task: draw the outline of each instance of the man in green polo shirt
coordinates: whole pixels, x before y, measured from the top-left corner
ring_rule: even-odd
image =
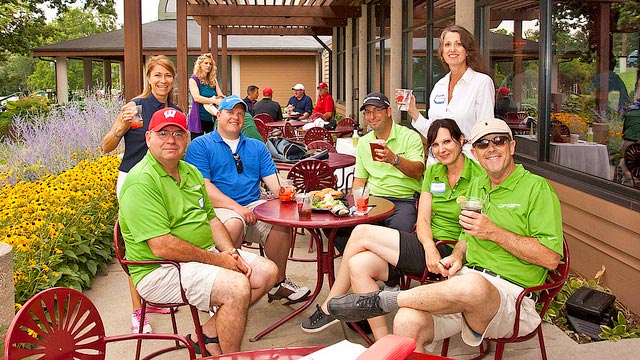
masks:
[[[420,136],[416,131],[395,123],[391,117],[392,110],[388,99],[383,93],[373,92],[366,96],[360,108],[363,113],[368,126],[373,130],[361,138],[356,149],[356,160],[354,178],[352,188],[360,188],[366,185],[370,190],[370,195],[383,197],[393,202],[395,206],[394,214],[384,220],[379,224],[401,231],[410,232],[417,220],[416,196],[420,193],[423,173],[425,168],[424,161],[424,149]],[[335,246],[342,254],[350,232],[340,231],[335,239]],[[372,140],[381,140],[383,143],[380,149],[375,150],[374,157],[369,144]]]
[[[153,114],[145,138],[149,150],[143,159],[131,169],[120,192],[119,222],[126,245],[126,258],[133,260],[172,260],[180,263],[180,275],[174,266],[140,265],[129,265],[131,277],[141,297],[149,301],[161,303],[173,303],[182,302],[180,286],[184,288],[189,303],[204,311],[209,311],[217,306],[217,313],[202,325],[207,351],[213,353],[239,351],[245,330],[248,307],[265,294],[276,283],[277,267],[270,260],[234,248],[229,235],[224,226],[216,216],[208,196],[202,175],[195,167],[181,160],[185,152],[188,140],[185,114],[172,108],[164,108]],[[194,343],[198,354],[203,349]],[[217,329],[224,329],[217,338]],[[188,334],[188,340],[196,341]]]
[[[471,137],[472,153],[488,174],[475,177],[471,182],[469,195],[485,199],[482,214],[463,209],[458,221],[464,230],[451,255],[440,260],[438,267],[440,273],[450,278],[446,281],[420,286],[403,292],[381,291],[365,294],[352,294],[333,298],[328,304],[330,314],[341,320],[351,322],[378,316],[398,310],[394,320],[394,333],[415,338],[418,343],[417,351],[423,352],[426,344],[461,333],[463,341],[472,346],[480,345],[484,337],[499,338],[511,336],[514,322],[519,320],[519,335],[528,334],[537,328],[541,320],[535,308],[535,301],[530,298],[523,299],[519,319],[515,319],[515,302],[523,288],[544,283],[547,272],[556,268],[562,256],[563,237],[560,204],[554,191],[545,179],[529,172],[514,162],[515,144],[511,131],[504,121],[497,119],[480,120],[473,128]]]

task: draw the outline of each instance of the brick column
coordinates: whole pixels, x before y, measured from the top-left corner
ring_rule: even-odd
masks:
[[[14,305],[15,301],[14,296],[13,271],[13,254],[11,246],[5,243],[0,242],[0,328],[8,327],[14,316]],[[0,335],[4,339],[4,330]]]

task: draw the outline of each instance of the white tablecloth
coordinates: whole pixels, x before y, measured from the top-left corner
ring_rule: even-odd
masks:
[[[355,170],[355,166],[350,166],[343,169],[338,169],[334,172],[338,179],[338,185],[342,185],[341,187],[344,192],[349,191],[353,180],[353,174]],[[356,149],[352,143],[352,138],[337,137],[336,142],[336,149],[338,153],[348,154],[354,156],[356,155]],[[348,179],[349,183],[345,183],[345,178]]]
[[[557,164],[565,166],[572,169],[591,174],[605,179],[612,180],[612,176],[607,147],[602,144],[591,144],[582,142],[577,144],[565,143],[551,143],[550,154],[550,161]]]

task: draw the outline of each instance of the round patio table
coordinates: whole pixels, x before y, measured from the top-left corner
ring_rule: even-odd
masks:
[[[316,245],[317,280],[314,291],[303,305],[267,328],[249,341],[256,341],[297,315],[302,312],[313,303],[320,292],[324,282],[324,274],[328,274],[329,286],[333,285],[335,279],[333,259],[335,258],[334,239],[338,229],[346,227],[353,227],[359,224],[375,223],[391,215],[396,208],[392,201],[370,195],[369,202],[370,211],[366,214],[342,217],[337,217],[328,211],[312,211],[311,218],[299,219],[296,202],[282,202],[278,199],[273,199],[257,206],[253,211],[257,219],[270,224],[296,228],[302,228],[307,229]],[[322,229],[330,229],[328,237],[326,251],[324,245],[322,235]],[[350,194],[347,198],[350,207],[354,205],[353,198]]]

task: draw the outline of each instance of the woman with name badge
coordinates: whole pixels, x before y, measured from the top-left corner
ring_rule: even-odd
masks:
[[[443,68],[449,72],[435,84],[430,94],[430,101],[428,113],[428,119],[421,115],[415,104],[415,97],[411,94],[411,101],[409,106],[408,113],[412,120],[412,126],[426,137],[429,128],[434,120],[447,118],[455,120],[464,134],[471,134],[472,127],[480,120],[494,117],[495,89],[493,81],[488,74],[486,65],[480,54],[478,46],[472,34],[462,26],[452,25],[442,31],[438,52]],[[472,158],[470,144],[464,147],[465,153],[468,157]],[[430,155],[428,163],[433,163],[434,159]]]
[[[217,107],[224,96],[217,79],[217,65],[210,52],[199,56],[194,65],[193,75],[188,80],[189,91],[192,98],[192,104],[188,119],[188,129],[191,135],[191,140],[206,133],[213,132],[214,128],[214,122],[213,113],[217,113]]]
[[[462,230],[458,220],[461,210],[459,202],[465,199],[471,179],[486,174],[481,167],[462,153],[462,147],[465,142],[464,136],[456,122],[450,119],[441,119],[433,122],[427,133],[427,144],[430,154],[439,161],[428,167],[425,173],[419,202],[418,215],[415,233],[402,232],[394,229],[375,225],[358,225],[353,231],[346,246],[338,273],[329,294],[322,305],[317,305],[316,312],[302,323],[301,328],[306,332],[318,332],[339,321],[327,312],[327,303],[333,297],[346,294],[351,287],[354,293],[364,293],[378,290],[377,280],[388,282],[406,274],[421,276],[426,266],[430,272],[437,274],[444,270],[438,261],[452,253],[452,245],[434,245],[439,240],[457,240]],[[386,319],[379,317],[368,320],[376,340],[388,333]]]

